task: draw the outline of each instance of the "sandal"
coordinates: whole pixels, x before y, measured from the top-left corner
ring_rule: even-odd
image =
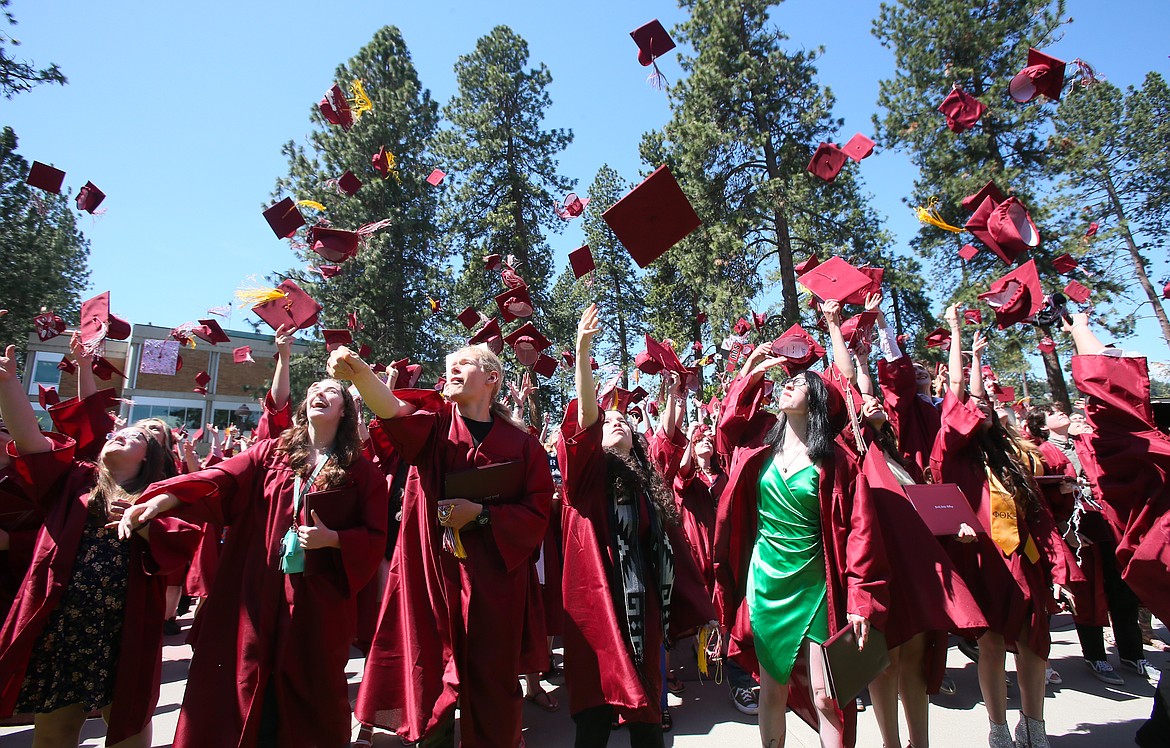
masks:
[[[680,695],[686,691],[686,685],[671,671],[666,678],[666,684],[670,693],[674,695]]]
[[[524,696],[524,700],[530,702],[546,712],[556,712],[559,708],[559,703],[546,691],[540,690]]]

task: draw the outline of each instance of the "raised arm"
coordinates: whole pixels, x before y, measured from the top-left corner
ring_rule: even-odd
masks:
[[[682,413],[685,401],[685,384],[681,382],[681,376],[676,372],[662,371],[662,379],[664,383],[665,399],[662,410],[661,427],[662,434],[668,439],[672,438],[682,419]]]
[[[876,389],[868,365],[868,360],[860,360],[854,355],[852,359],[856,376],[856,384],[860,392],[864,395],[876,396]]]
[[[1089,326],[1089,315],[1083,312],[1071,315],[1072,323],[1064,323],[1064,330],[1072,335],[1077,355],[1091,355],[1100,354],[1106,347],[1095,334]]]
[[[42,434],[31,404],[25,394],[21,383],[17,375],[16,354],[15,346],[9,345],[0,359],[0,417],[13,440],[19,453],[26,455],[47,452],[52,449],[52,442]]]
[[[577,328],[576,349],[576,386],[578,427],[583,430],[594,424],[599,418],[599,412],[592,373],[590,365],[592,339],[600,330],[600,326],[596,304],[592,304],[583,311]]]
[[[978,399],[985,399],[987,395],[982,370],[982,359],[983,351],[987,348],[988,342],[979,330],[976,330],[973,337],[972,359],[970,380],[971,384],[970,388],[972,396]],[[952,346],[957,345],[953,341]]]
[[[951,342],[949,353],[948,373],[950,390],[955,397],[961,401],[964,399],[966,382],[963,374],[962,355],[962,329],[957,305],[953,304],[946,309],[945,318],[951,331]]]
[[[821,305],[821,310],[824,315],[829,332],[833,354],[833,361],[844,378],[851,383],[856,383],[856,371],[853,365],[853,360],[840,328],[841,323],[840,304],[837,300],[829,300]]]
[[[290,361],[293,337],[295,330],[292,325],[282,325],[275,333],[274,341],[277,349],[277,358],[270,393],[276,409],[281,410],[288,404],[291,392],[290,381]]]
[[[92,354],[87,353],[81,342],[80,333],[75,332],[72,337],[70,343],[71,354],[78,366],[77,374],[78,388],[78,400],[84,400],[98,391],[92,367],[94,358]]]
[[[330,376],[351,381],[358,389],[367,407],[380,419],[389,419],[414,413],[415,407],[397,397],[387,384],[382,382],[368,364],[346,346],[341,346],[333,351],[329,358],[327,369]]]

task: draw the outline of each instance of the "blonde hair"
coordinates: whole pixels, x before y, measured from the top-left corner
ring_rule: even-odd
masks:
[[[505,375],[503,363],[499,357],[485,345],[478,344],[463,347],[447,355],[445,362],[446,368],[446,373],[450,373],[453,363],[460,358],[466,358],[472,361],[482,370],[487,373],[497,373],[497,378],[491,393],[491,404],[490,409],[493,415],[526,432],[526,426],[515,418],[512,412],[499,398]]]

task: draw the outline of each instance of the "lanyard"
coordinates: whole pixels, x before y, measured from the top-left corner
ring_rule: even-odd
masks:
[[[304,499],[304,495],[309,492],[326,463],[332,458],[332,452],[326,452],[315,468],[310,478],[307,482],[303,482],[299,475],[294,477],[294,525],[295,525]]]

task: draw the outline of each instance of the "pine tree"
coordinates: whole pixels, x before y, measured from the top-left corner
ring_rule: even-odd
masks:
[[[440,325],[431,312],[427,297],[446,300],[449,286],[435,229],[440,190],[424,181],[438,163],[430,150],[438,124],[438,108],[420,82],[400,30],[389,25],[377,31],[371,41],[335,72],[335,81],[348,91],[353,80],[360,80],[373,105],[348,132],[327,122],[314,104],[310,118],[315,128],[308,137],[308,148],[290,141],[282,148],[289,162],[288,175],[278,181],[274,198],[289,194],[296,200],[313,200],[325,206],[324,215],[335,228],[352,230],[388,218],[391,225],[367,237],[358,256],[343,263],[343,273],[327,281],[302,266],[286,273],[323,305],[322,328],[346,327],[346,314],[355,311],[364,330],[354,332],[357,343],[368,343],[382,363],[405,356],[425,365],[425,376],[438,376],[445,348],[436,333]],[[344,196],[328,181],[340,177],[348,169],[364,183],[354,196]],[[371,157],[383,147],[396,158],[396,170],[384,178],[373,166]],[[296,256],[316,267],[328,261],[301,247]],[[303,208],[311,224],[316,210]]]
[[[15,47],[20,45],[20,41],[11,35],[0,32],[0,92],[8,99],[12,99],[16,94],[30,91],[33,87],[46,83],[67,84],[67,79],[56,64],[52,64],[48,68],[36,69],[33,63],[15,59],[5,47],[9,45]],[[12,12],[7,10],[12,0],[0,0],[0,10],[9,26],[16,26],[17,22]]]

